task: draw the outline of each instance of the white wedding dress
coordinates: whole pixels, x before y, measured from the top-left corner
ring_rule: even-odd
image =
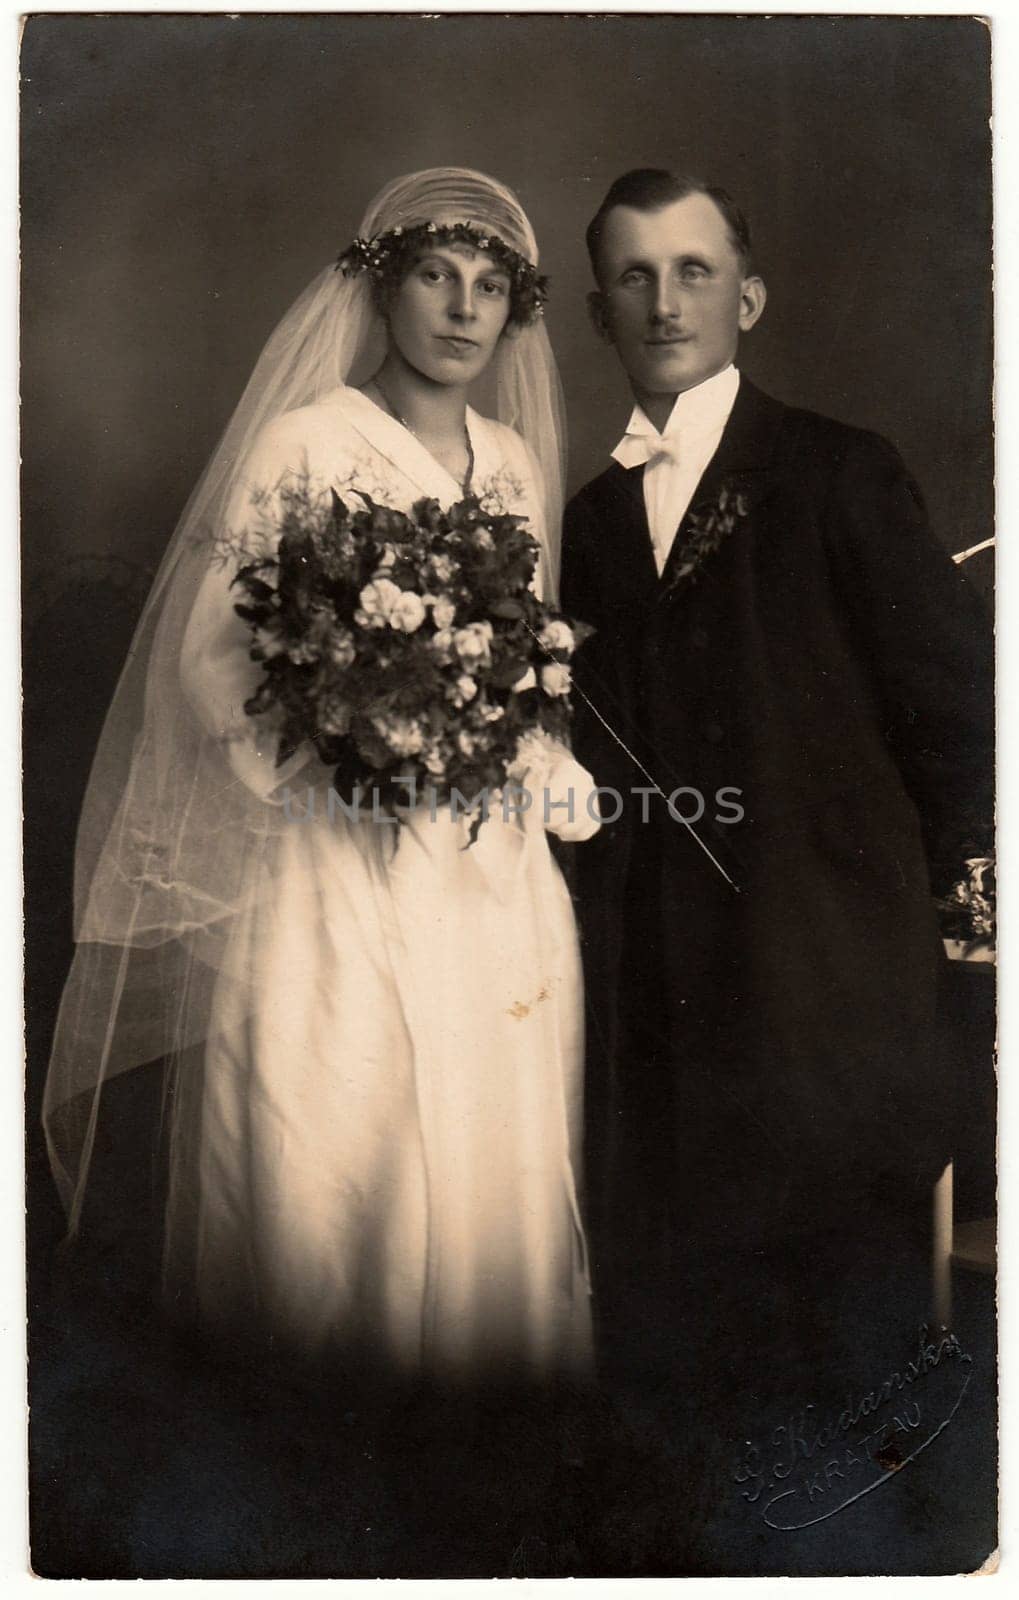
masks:
[[[465,1377],[583,1375],[591,1360],[589,1283],[577,1192],[582,1060],[581,978],[572,908],[535,807],[523,820],[493,814],[469,849],[465,821],[423,809],[398,828],[326,811],[324,769],[303,751],[276,770],[272,742],[241,709],[259,678],[246,625],[235,615],[230,568],[212,564],[190,620],[181,660],[184,689],[205,727],[223,739],[235,777],[276,809],[287,795],[288,825],[276,827],[270,875],[235,918],[204,1055],[193,1137],[182,1141],[171,1174],[166,1264],[170,1294],[194,1301],[200,1319],[316,1361],[355,1358],[397,1373]],[[252,456],[232,521],[250,513],[250,488],[307,471],[313,480],[405,510],[424,495],[451,504],[462,490],[411,434],[358,391],[345,388],[267,428]],[[527,455],[515,432],[469,412],[475,492],[496,495],[506,510],[538,515]]]

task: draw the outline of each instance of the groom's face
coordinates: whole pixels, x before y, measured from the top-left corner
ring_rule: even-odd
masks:
[[[725,368],[735,357],[739,332],[753,326],[763,308],[764,285],[755,277],[744,277],[744,263],[731,238],[725,218],[709,195],[694,193],[652,212],[616,206],[606,217],[598,252],[599,291],[591,297],[592,315],[601,334],[614,345],[638,395],[669,395],[688,390]]]

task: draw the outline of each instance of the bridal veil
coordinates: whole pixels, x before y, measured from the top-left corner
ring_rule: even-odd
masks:
[[[104,1082],[131,1067],[161,1059],[168,1065],[168,1091],[208,1029],[213,986],[235,982],[241,999],[246,976],[224,970],[231,923],[254,894],[271,892],[273,843],[285,821],[279,808],[261,801],[234,778],[221,744],[204,731],[182,690],[179,666],[182,640],[200,584],[237,507],[250,495],[244,466],[262,429],[288,411],[318,401],[384,350],[385,331],[366,276],[349,277],[329,266],[308,285],[269,338],[228,427],[183,512],[146,602],[107,718],[90,775],[77,838],[74,891],[75,954],[61,1003],[44,1095],[44,1120],[52,1167],[72,1234],[78,1229]],[[521,434],[537,463],[545,495],[545,528],[540,531],[546,592],[555,593],[565,437],[558,374],[541,319],[502,339],[496,359],[497,417]],[[479,224],[536,266],[537,249],[530,223],[512,192],[476,171],[446,166],[402,177],[385,186],[367,210],[358,232],[365,239],[440,216]]]

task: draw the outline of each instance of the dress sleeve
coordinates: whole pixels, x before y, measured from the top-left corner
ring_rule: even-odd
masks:
[[[239,597],[232,584],[243,554],[267,549],[280,489],[287,479],[307,469],[300,443],[282,420],[267,427],[255,442],[227,511],[225,532],[230,550],[217,549],[211,556],[190,616],[182,644],[180,669],[183,691],[204,729],[221,744],[234,776],[260,799],[282,805],[284,788],[316,755],[312,745],[303,746],[281,765],[276,763],[277,727],[272,714],[253,718],[243,709],[261,680],[261,664],[251,659],[251,631],[234,609]]]

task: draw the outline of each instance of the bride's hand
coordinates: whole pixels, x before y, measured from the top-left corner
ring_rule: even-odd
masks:
[[[565,754],[553,762],[548,771],[542,797],[543,815],[547,815],[546,828],[564,842],[572,843],[583,842],[591,838],[598,832],[601,825],[594,781],[590,773],[569,754]]]

